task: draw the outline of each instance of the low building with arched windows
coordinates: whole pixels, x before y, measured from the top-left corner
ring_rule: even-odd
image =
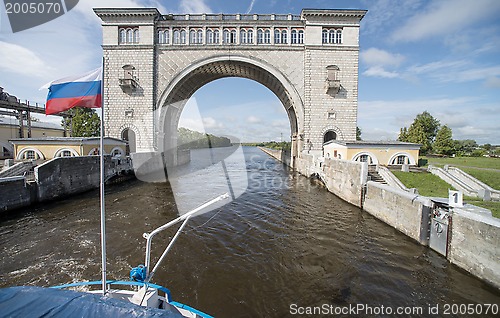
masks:
[[[8,116],[9,117],[0,116],[0,160],[13,158],[14,151],[13,146],[9,141],[11,139],[30,135],[35,138],[42,137],[65,137],[65,132],[64,128],[57,124],[44,122],[34,121],[31,122],[31,129],[28,128],[28,122],[24,120],[21,127],[18,119]]]
[[[323,156],[327,158],[351,160],[355,161],[366,162],[371,165],[401,165],[406,164],[414,166],[418,165],[419,150],[421,145],[412,143],[393,141],[351,141],[331,140],[323,144]]]
[[[17,160],[47,160],[59,157],[86,156],[99,154],[100,141],[100,137],[49,137],[45,138],[32,138],[14,139],[8,140],[13,144],[14,150],[14,158]],[[109,154],[115,157],[125,157],[127,149],[127,142],[116,138],[104,137],[104,154]]]

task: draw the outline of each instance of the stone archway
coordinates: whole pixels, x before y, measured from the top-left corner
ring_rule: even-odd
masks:
[[[239,77],[253,80],[263,85],[273,92],[281,102],[285,109],[289,119],[292,138],[292,164],[300,148],[298,134],[303,131],[304,113],[303,103],[298,93],[290,82],[278,71],[271,66],[261,61],[243,56],[229,56],[225,55],[208,58],[193,64],[174,78],[161,95],[158,106],[156,123],[158,140],[157,144],[160,151],[177,148],[177,128],[182,111],[188,100],[198,89],[207,84],[218,79],[228,77]]]

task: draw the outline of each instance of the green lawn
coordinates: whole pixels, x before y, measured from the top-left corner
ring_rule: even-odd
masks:
[[[463,167],[463,166],[480,168],[499,169],[500,171],[500,158],[475,157],[467,157],[445,158],[423,157],[421,158],[428,161],[427,165],[428,164],[442,167],[447,164],[459,167]]]
[[[417,188],[420,195],[432,197],[441,197],[448,198],[448,190],[450,189],[455,190],[450,185],[438,177],[430,173],[419,173],[396,171],[390,171],[408,188]]]
[[[391,171],[407,188],[417,188],[419,193],[424,196],[435,197],[442,197],[447,198],[449,189],[455,190],[450,185],[436,176],[430,173],[420,172],[422,173],[395,171]],[[500,218],[500,202],[482,201],[481,199],[468,197],[464,199],[464,202],[491,210],[493,216],[499,218]],[[483,172],[489,172],[488,170]],[[477,170],[482,172],[482,170]]]
[[[473,198],[465,198],[464,200],[465,202],[473,205],[491,210],[493,216],[497,218],[500,218],[500,202],[486,201],[482,201],[481,199]]]
[[[499,190],[500,188],[500,170],[497,171],[493,170],[483,170],[472,168],[460,168],[460,169],[469,174],[475,178],[483,182],[493,188]]]

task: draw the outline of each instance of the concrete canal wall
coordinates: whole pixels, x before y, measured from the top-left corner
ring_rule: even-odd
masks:
[[[0,178],[0,211],[4,211],[8,210],[22,207],[30,205],[34,199],[32,193],[32,188],[26,182],[24,176],[19,176],[17,177],[12,177]]]
[[[363,186],[367,180],[367,164],[363,163],[344,160],[337,160],[327,159],[322,163],[322,167],[323,175],[320,175],[328,190],[344,200],[356,206],[361,207],[363,198]]]
[[[37,186],[37,201],[42,202],[73,194],[80,193],[93,189],[98,188],[100,184],[100,160],[99,156],[86,156],[84,157],[66,157],[56,158],[45,163],[39,166],[35,167],[35,178]],[[105,174],[107,178],[113,175],[115,171],[113,169],[115,165],[110,156],[105,157],[105,158]]]
[[[0,178],[0,211],[6,211],[15,209],[25,207],[37,202],[43,202],[74,194],[85,192],[99,187],[100,183],[100,168],[98,156],[86,156],[82,157],[66,157],[56,158],[46,162],[34,168],[34,180],[27,181],[26,176]],[[105,159],[105,173],[107,180],[111,177],[131,170],[131,164],[126,160],[112,159],[109,155]]]
[[[448,257],[449,261],[500,289],[500,219],[492,217],[489,213],[478,213],[479,208],[467,206],[460,208],[454,208],[450,232],[451,236],[448,247]]]
[[[262,147],[257,147],[261,150],[270,156],[276,159],[286,165],[290,167],[291,165],[291,154],[290,150],[283,150],[273,149]]]
[[[318,158],[308,154],[302,154],[296,161],[297,171],[307,177],[316,176],[322,179],[329,191],[348,202],[362,209],[425,246],[429,246],[430,223],[435,204],[428,198],[387,185],[367,180],[367,172],[366,164],[350,161]],[[500,220],[491,216],[490,211],[467,205],[463,208],[452,208],[450,212],[452,216],[448,231],[447,258],[450,262],[464,269],[473,275],[500,289]]]
[[[427,198],[407,192],[382,184],[376,182],[368,181],[366,185],[366,190],[363,205],[364,210],[422,244],[428,246],[429,224],[431,211],[433,207],[433,203]]]

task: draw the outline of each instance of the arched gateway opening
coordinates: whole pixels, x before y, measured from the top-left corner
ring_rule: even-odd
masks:
[[[190,66],[172,80],[161,96],[159,105],[161,109],[159,113],[157,132],[159,150],[164,151],[177,148],[177,131],[180,117],[183,109],[189,99],[198,89],[207,84],[218,79],[228,77],[239,77],[253,80],[265,86],[275,94],[285,109],[290,123],[292,147],[291,153],[293,165],[299,146],[297,137],[302,126],[304,113],[302,101],[291,83],[278,71],[263,62],[246,57],[232,56],[228,55],[207,59]]]

